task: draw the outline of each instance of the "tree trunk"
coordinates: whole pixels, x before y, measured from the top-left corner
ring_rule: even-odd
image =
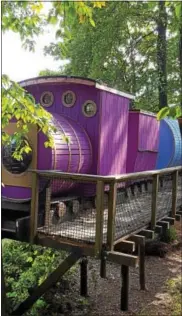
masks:
[[[182,3],[181,1],[180,8],[180,14],[179,29],[179,57],[180,73],[180,87],[181,85],[180,94],[180,104],[182,108]]]
[[[165,1],[159,1],[158,4],[159,13],[157,23],[158,38],[157,39],[157,55],[158,75],[158,81],[159,101],[159,109],[168,106],[167,95],[167,71],[166,67],[167,51],[166,33],[167,25],[167,16],[166,12]]]

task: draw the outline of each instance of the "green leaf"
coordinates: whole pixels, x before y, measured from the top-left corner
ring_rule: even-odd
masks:
[[[165,107],[163,108],[158,112],[157,116],[157,120],[160,120],[166,117],[167,117],[167,116],[169,113],[169,107]]]
[[[32,257],[28,257],[26,261],[27,262],[31,263],[32,261],[33,263],[33,258]]]
[[[57,22],[58,21],[56,16],[51,16],[48,18],[48,22],[51,24],[55,25]]]
[[[95,27],[95,23],[93,19],[91,17],[89,20],[92,26]]]
[[[175,6],[175,13],[177,18],[180,19],[181,11],[182,10],[181,7],[181,3],[176,3]]]

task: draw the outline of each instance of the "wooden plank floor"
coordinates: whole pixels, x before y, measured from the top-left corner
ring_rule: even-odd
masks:
[[[149,191],[140,193],[135,190],[135,195],[134,197],[129,189],[128,194],[128,198],[124,198],[123,193],[118,194],[117,203],[115,225],[115,240],[120,238],[142,228],[150,223],[151,215],[151,187]],[[70,216],[65,220],[54,225],[50,225],[49,227],[40,227],[38,231],[44,234],[54,236],[59,236],[63,238],[91,243],[95,242],[96,220],[96,209],[90,208],[82,211],[80,207],[76,215]],[[158,203],[157,220],[161,219],[167,215],[168,215],[171,209],[171,197],[172,199],[171,181],[169,181],[164,183],[163,188],[159,188],[158,199]],[[103,238],[103,242],[106,242],[108,212],[107,206],[104,210]],[[181,195],[182,189],[182,179],[180,176],[178,183],[177,207],[182,206],[182,199]]]

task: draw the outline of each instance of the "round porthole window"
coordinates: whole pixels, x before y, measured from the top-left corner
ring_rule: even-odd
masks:
[[[52,105],[54,101],[54,97],[52,92],[50,92],[46,91],[42,93],[40,100],[41,105],[45,107],[48,107]]]
[[[75,104],[76,98],[76,96],[74,92],[72,91],[67,91],[63,93],[62,98],[62,102],[65,107],[71,107]]]
[[[5,146],[3,146],[2,151],[2,156],[3,164],[6,170],[11,173],[14,174],[21,174],[25,172],[27,170],[31,163],[32,159],[32,151],[28,153],[23,153],[22,158],[22,160],[16,160],[12,155],[16,148],[16,141],[12,141],[11,143]],[[25,145],[23,144],[22,144],[23,146]]]
[[[87,100],[83,105],[82,110],[83,114],[88,117],[92,117],[96,114],[97,110],[97,108],[96,103],[90,100]]]

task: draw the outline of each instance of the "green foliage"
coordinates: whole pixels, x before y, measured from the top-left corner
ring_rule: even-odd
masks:
[[[172,118],[177,118],[181,116],[182,114],[182,108],[179,106],[175,106],[173,107],[165,107],[160,110],[157,115],[157,119],[160,120],[168,116]]]
[[[166,232],[162,235],[160,239],[162,239],[160,240],[166,243],[171,243],[175,241],[176,239],[177,241],[177,233],[175,227],[171,226],[170,228],[166,230]]]
[[[31,149],[26,139],[27,134],[32,125],[37,125],[38,129],[42,131],[47,137],[46,145],[52,147],[53,145],[53,138],[52,133],[56,131],[54,126],[51,123],[51,114],[44,110],[44,109],[40,104],[36,104],[34,98],[29,94],[19,85],[15,82],[11,81],[5,74],[2,77],[2,118],[1,122],[3,131],[2,136],[2,144],[7,145],[11,142],[16,143],[16,149],[13,154],[13,157],[18,160],[21,160],[23,153],[28,153]],[[12,119],[16,120],[17,131],[12,134],[6,133],[6,128],[9,124]]]
[[[42,247],[14,241],[4,240],[2,247],[2,254],[4,271],[7,290],[8,306],[9,312],[13,310],[19,303],[26,299],[36,286],[41,284],[46,278],[58,265],[66,256],[66,252],[58,252],[51,249]],[[43,297],[36,302],[31,310],[26,315],[36,316],[39,309],[48,307]],[[70,273],[70,276],[73,272],[73,269]]]
[[[130,91],[136,95],[135,107],[157,112],[158,110],[158,85],[157,50],[157,25],[158,11],[157,2],[118,2],[110,1],[103,10],[97,10],[93,12],[93,17],[96,27],[93,27],[87,22],[80,24],[77,19],[72,17],[71,21],[65,17],[64,26],[65,24],[64,32],[60,33],[60,41],[57,43],[53,43],[45,48],[45,53],[49,54],[58,60],[69,60],[70,62],[60,69],[60,74],[73,75],[88,77],[98,80],[100,80],[108,85],[124,91]],[[179,4],[175,3],[166,3],[168,24],[167,29],[168,35],[167,40],[167,44],[168,100],[169,104],[179,105],[181,84],[179,78],[179,63],[178,59],[179,51],[179,32],[178,34],[179,23],[175,11]]]
[[[95,1],[89,2],[81,1],[77,2],[67,1],[63,3],[62,1],[52,2],[52,5],[47,15],[43,13],[44,3],[41,1],[36,2],[34,1],[2,1],[2,24],[1,24],[3,32],[10,30],[16,33],[19,33],[24,47],[33,50],[35,45],[34,36],[36,36],[43,32],[44,26],[48,24],[57,25],[62,19],[66,17],[71,21],[76,15],[80,23],[87,21],[94,25],[93,17],[93,8],[101,8],[105,6],[105,1]]]
[[[48,69],[44,69],[46,70],[43,70],[39,72],[39,76],[57,76],[61,75],[61,72],[59,71],[53,71]]]
[[[1,5],[2,7],[2,32],[9,31],[9,30],[19,34],[22,41],[24,47],[29,49],[33,52],[35,44],[34,37],[43,32],[43,26],[45,25],[46,19],[45,15],[42,14],[43,5],[41,2],[19,1],[2,1]]]
[[[93,8],[101,8],[105,6],[105,2],[95,1],[87,3],[83,1],[77,2],[52,2],[52,6],[47,15],[43,14],[43,2],[19,1],[2,1],[2,29],[3,33],[7,31],[12,31],[19,34],[24,48],[33,51],[35,46],[35,37],[42,33],[46,24],[48,23],[57,25],[59,22],[62,25],[63,18],[65,18],[65,14],[70,21],[76,16],[79,20],[80,24],[88,20],[94,26],[94,22],[92,16],[93,12]],[[27,134],[31,124],[36,125],[48,138],[45,143],[45,147],[53,147],[53,139],[52,134],[55,130],[51,123],[51,115],[47,112],[38,104],[36,104],[34,98],[16,83],[9,79],[7,75],[2,75],[2,127],[3,131],[2,136],[2,145],[6,145],[12,142],[16,145],[16,149],[12,156],[16,159],[21,161],[24,153],[28,153],[31,149],[26,139]],[[12,118],[16,120],[18,129],[12,136],[5,130]],[[60,26],[55,30],[56,36],[61,35]]]

